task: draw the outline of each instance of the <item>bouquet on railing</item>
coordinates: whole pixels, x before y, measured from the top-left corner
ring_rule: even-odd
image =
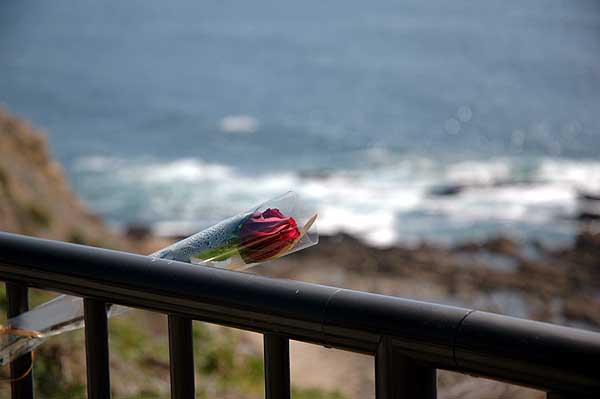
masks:
[[[318,215],[305,208],[296,194],[291,191],[281,196],[268,201],[249,210],[224,220],[209,228],[149,255],[153,257],[233,270],[243,270],[259,263],[275,259],[316,244],[319,240],[315,222]],[[4,326],[0,326],[0,365],[4,365],[21,355],[32,350],[52,336],[83,327],[84,321],[83,298],[61,295],[27,312],[8,320]],[[114,305],[107,309],[108,317],[123,313],[130,308]]]

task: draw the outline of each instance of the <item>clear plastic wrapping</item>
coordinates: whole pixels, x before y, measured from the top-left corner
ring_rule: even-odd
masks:
[[[316,244],[319,240],[316,225],[317,214],[304,206],[295,192],[289,192],[246,211],[222,221],[210,227],[150,255],[154,257],[232,270],[243,270],[260,263],[273,260]],[[83,298],[61,295],[27,312],[8,320],[0,331],[0,365],[7,364],[20,355],[30,351],[52,336],[83,327]],[[122,306],[113,305],[108,308],[108,317],[123,313],[130,309]]]

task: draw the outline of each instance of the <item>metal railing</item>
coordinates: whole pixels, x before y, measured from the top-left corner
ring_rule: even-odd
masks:
[[[527,386],[548,392],[548,398],[600,397],[600,334],[592,332],[472,310],[287,280],[197,266],[114,251],[5,233],[0,233],[0,280],[6,281],[10,317],[27,309],[27,286],[62,292],[83,297],[85,301],[86,344],[88,393],[90,399],[110,398],[106,303],[114,303],[168,314],[172,398],[193,398],[195,389],[192,329],[192,319],[264,333],[264,345],[266,397],[270,399],[290,399],[289,339],[374,355],[377,399],[436,397],[436,369],[446,369]],[[13,383],[13,398],[33,398],[32,381],[30,377]],[[26,356],[13,363],[14,376],[29,368],[31,358]]]

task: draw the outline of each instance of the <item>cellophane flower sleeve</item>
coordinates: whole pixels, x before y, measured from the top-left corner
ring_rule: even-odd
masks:
[[[318,215],[304,205],[296,193],[289,192],[223,221],[148,256],[232,270],[243,270],[260,263],[276,259],[296,251],[315,245],[319,241],[315,222]],[[7,364],[20,355],[30,351],[52,336],[83,327],[83,298],[61,295],[29,311],[8,320],[0,332],[0,365]],[[127,312],[129,308],[117,305],[108,307],[108,317]]]

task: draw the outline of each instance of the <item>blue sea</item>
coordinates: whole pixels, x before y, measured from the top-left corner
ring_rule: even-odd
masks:
[[[132,223],[152,225],[160,234],[188,233],[292,188],[319,210],[321,232],[349,232],[377,245],[430,241],[449,243],[503,234],[559,244],[574,239],[577,190],[600,191],[600,4],[595,0],[416,1],[324,1],[281,2],[259,1],[76,1],[6,1],[0,12],[0,104],[47,132],[54,156],[64,165],[73,187],[90,207],[119,228]]]

